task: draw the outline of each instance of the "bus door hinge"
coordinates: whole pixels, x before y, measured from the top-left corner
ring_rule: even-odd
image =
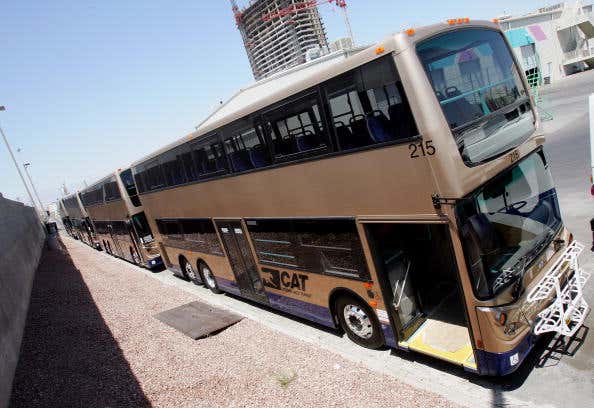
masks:
[[[442,197],[438,194],[432,194],[431,199],[432,199],[432,203],[435,209],[441,209],[442,204],[443,205],[452,205],[450,206],[456,205],[457,201],[459,201],[459,199],[455,198],[450,198]]]

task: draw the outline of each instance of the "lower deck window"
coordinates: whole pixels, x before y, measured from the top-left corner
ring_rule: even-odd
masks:
[[[160,234],[164,237],[164,244],[174,247],[196,251],[216,255],[224,255],[212,221],[209,219],[169,219],[165,220],[161,219],[156,221]]]
[[[354,220],[335,219],[329,220],[293,220],[269,219],[267,220],[246,220],[260,263],[268,265],[308,271],[316,273],[332,275],[358,279],[370,279]]]

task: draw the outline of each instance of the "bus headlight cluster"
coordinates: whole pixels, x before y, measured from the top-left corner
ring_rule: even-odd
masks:
[[[512,337],[516,335],[519,330],[525,325],[525,319],[522,312],[522,308],[518,305],[514,305],[497,308],[478,308],[484,311],[489,311],[496,326],[503,328],[503,333],[508,336]]]

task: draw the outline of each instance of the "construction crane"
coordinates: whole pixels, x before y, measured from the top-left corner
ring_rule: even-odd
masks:
[[[315,8],[321,5],[328,4],[334,4],[342,10],[346,28],[347,29],[347,33],[353,45],[355,44],[354,38],[348,16],[347,9],[346,0],[310,0],[297,3],[295,3],[289,6],[274,12],[263,14],[261,20],[267,22],[293,14],[300,12],[300,11]],[[237,21],[239,9],[236,13],[236,6],[234,3],[233,8]],[[241,18],[241,14],[239,12],[239,18]],[[290,23],[293,20],[289,20]],[[233,4],[234,0],[232,0]]]

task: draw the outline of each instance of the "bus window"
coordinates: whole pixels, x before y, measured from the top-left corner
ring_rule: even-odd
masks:
[[[158,228],[160,234],[169,239],[179,240],[183,240],[182,232],[178,220],[156,220]]]
[[[145,244],[149,243],[153,241],[153,237],[151,229],[145,214],[146,213],[142,212],[132,216],[132,222],[137,234],[140,239],[141,243]]]
[[[232,136],[224,141],[224,145],[226,153],[231,163],[234,172],[241,172],[250,169],[264,167],[271,164],[271,160],[266,142],[262,130],[260,126],[249,126],[249,127],[231,132]]]
[[[358,279],[368,279],[369,277],[365,263],[362,249],[353,220],[279,220],[271,219],[263,220],[246,220],[260,263],[318,273]]]
[[[164,179],[161,166],[156,158],[155,158],[134,168],[136,183],[141,193],[165,187]]]
[[[286,104],[264,114],[272,142],[275,159],[282,161],[294,157],[298,158],[321,154],[328,151],[327,137],[320,114],[318,101],[316,95],[310,95]]]
[[[476,294],[480,299],[491,298],[515,281],[524,271],[525,267],[531,263],[552,240],[562,224],[554,183],[542,150],[533,153],[514,167],[486,184],[466,200],[462,200],[456,209],[460,220],[467,261]]]
[[[535,128],[534,123],[535,119],[531,109],[528,96],[509,48],[500,32],[486,29],[464,29],[439,35],[417,45],[417,52],[422,62],[454,136],[463,159],[467,164],[476,164],[516,147],[528,138]]]
[[[139,207],[141,204],[136,186],[132,173],[131,169],[127,169],[120,173],[120,178],[123,184],[127,194],[130,200],[135,207]]]
[[[160,155],[159,160],[161,164],[166,184],[169,186],[173,186],[185,183],[187,179],[184,168],[182,157],[183,150],[186,146],[182,145]]]
[[[105,202],[113,201],[116,200],[121,199],[121,195],[115,179],[115,177],[112,177],[103,185],[104,191]]]
[[[210,141],[202,142],[196,144],[192,146],[193,161],[199,178],[209,178],[215,175],[227,173],[228,169],[227,160],[224,154],[222,146],[220,142],[211,140]]]
[[[220,243],[214,227],[214,225],[210,219],[182,219],[180,221],[184,239],[190,243],[194,250],[211,254],[219,255],[223,255]]]
[[[104,199],[103,184],[99,184],[86,189],[80,194],[83,205],[88,206],[103,203]]]
[[[393,63],[388,56],[367,64],[329,82],[325,85],[326,93],[338,142],[342,150],[348,150],[369,145],[397,140],[410,138],[418,134],[414,120]]]

